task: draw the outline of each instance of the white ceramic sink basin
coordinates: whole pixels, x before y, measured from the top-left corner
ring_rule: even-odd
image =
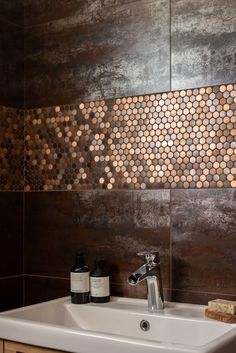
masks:
[[[167,303],[165,309],[157,314],[148,313],[146,300],[142,300],[123,298],[112,298],[111,303],[99,304],[75,305],[70,303],[70,297],[56,300],[10,311],[0,314],[0,337],[21,342],[79,353],[93,353],[97,352],[112,353],[161,353],[236,353],[236,325],[222,323],[211,320],[204,317],[204,306],[187,304]],[[148,331],[143,331],[140,326],[142,320],[147,321],[150,327]]]

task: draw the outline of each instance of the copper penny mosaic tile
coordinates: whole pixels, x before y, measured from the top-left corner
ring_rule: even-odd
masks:
[[[26,111],[25,155],[26,159],[26,191],[35,190],[69,190],[102,188],[106,189],[129,188],[134,189],[157,188],[195,188],[236,187],[236,181],[236,83],[214,87],[210,87],[106,100],[31,110]]]
[[[11,190],[14,191],[19,190],[19,191],[24,189],[24,181],[23,177],[24,167],[24,112],[16,109],[2,106],[0,106],[0,191],[7,191]]]
[[[122,189],[195,188],[220,188],[236,187],[236,83],[212,87],[198,88],[140,96],[128,97],[75,104],[26,110],[21,112],[8,108],[0,108],[1,119],[0,123],[4,132],[1,136],[0,154],[1,158],[0,184],[2,189],[14,190],[23,188],[22,150],[24,141],[24,187],[25,191],[75,190],[88,189]],[[25,123],[24,140],[23,133],[23,119]]]

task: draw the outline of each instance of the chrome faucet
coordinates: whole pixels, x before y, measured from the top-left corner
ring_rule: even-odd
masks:
[[[162,284],[160,266],[159,253],[155,251],[145,251],[137,253],[138,256],[144,256],[146,262],[139,268],[128,277],[128,283],[133,286],[134,286],[146,279],[147,280],[148,298],[148,312],[157,312],[164,309],[164,301]]]

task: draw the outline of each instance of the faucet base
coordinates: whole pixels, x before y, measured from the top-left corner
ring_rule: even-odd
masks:
[[[164,303],[163,299],[160,294],[160,288],[158,288],[158,283],[157,276],[149,276],[145,279],[147,280],[148,294],[148,311],[153,313],[164,309]]]

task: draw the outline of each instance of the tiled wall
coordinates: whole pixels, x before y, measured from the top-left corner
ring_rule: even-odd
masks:
[[[1,236],[0,257],[0,311],[15,307],[22,306],[23,302],[23,227],[23,193],[19,192],[6,192],[0,191],[0,232]]]
[[[23,305],[23,216],[23,193],[14,191],[23,191],[23,118],[18,109],[23,108],[24,104],[23,75],[24,77],[23,66],[23,1],[3,1],[0,1],[0,114],[0,234],[1,238],[0,243],[0,310],[5,310],[13,307],[17,307]]]
[[[13,1],[7,1],[1,0],[0,5],[1,5],[0,18],[0,75],[1,79],[0,88],[0,105],[20,108],[24,108],[24,34],[23,25],[24,17],[23,0]]]
[[[104,256],[109,262],[111,269],[111,291],[113,295],[137,297],[146,297],[145,283],[133,288],[127,284],[127,277],[144,261],[136,256],[136,252],[149,248],[156,248],[160,253],[165,298],[171,300],[201,303],[205,303],[210,299],[218,297],[223,298],[236,299],[235,256],[236,247],[235,240],[236,225],[235,221],[236,199],[236,190],[232,189],[184,190],[91,190],[75,192],[26,192],[25,254],[26,288],[26,304],[69,294],[69,271],[74,262],[74,251],[80,247],[85,251],[87,264],[92,268],[95,256]]]
[[[190,0],[125,1],[121,0],[95,1],[42,1],[26,0],[25,5],[25,124],[24,207],[24,283],[25,303],[27,304],[69,294],[69,269],[73,264],[75,251],[82,248],[85,252],[88,264],[92,267],[94,257],[103,255],[108,259],[111,269],[112,294],[145,297],[145,284],[134,288],[127,285],[127,275],[141,263],[134,253],[153,246],[160,251],[165,295],[166,299],[200,303],[216,297],[236,298],[235,267],[236,235],[235,210],[235,104],[235,68],[236,48],[234,41],[236,31],[232,17],[236,4],[233,0],[209,2]],[[12,163],[10,173],[19,191],[23,180],[17,177]],[[16,140],[10,127],[10,146]],[[4,128],[9,129],[4,117]],[[5,161],[10,161],[5,154]]]
[[[75,249],[85,250],[87,263],[92,268],[94,258],[104,256],[109,262],[111,269],[111,293],[115,295],[145,297],[145,283],[132,289],[127,283],[127,277],[142,261],[136,256],[136,252],[155,247],[160,252],[165,299],[171,300],[204,303],[215,297],[236,299],[235,263],[236,205],[235,180],[236,170],[235,158],[236,138],[236,103],[235,84],[199,88],[76,104],[26,110],[25,139],[26,152],[25,209],[25,282],[26,304],[69,294],[69,269],[73,265]]]
[[[15,108],[11,108],[3,106],[0,106],[0,127],[1,131],[0,138],[0,191],[24,191],[24,110],[18,110]]]
[[[26,108],[30,108],[72,103],[78,101],[91,101],[110,98],[139,95],[147,93],[170,90],[170,71],[169,67],[170,57],[170,0],[164,0],[113,0],[103,1],[99,0],[77,1],[72,0],[66,1],[60,0],[40,1],[40,5],[33,0],[27,0],[25,10],[25,102]]]

